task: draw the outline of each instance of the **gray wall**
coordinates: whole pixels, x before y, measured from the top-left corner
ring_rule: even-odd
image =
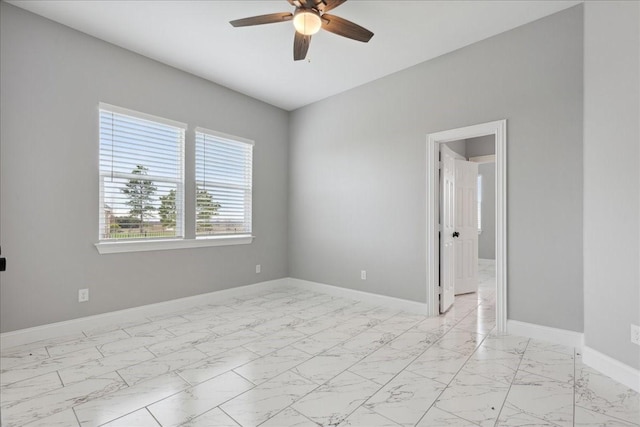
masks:
[[[462,139],[464,140],[461,140],[451,141],[444,144],[445,145],[453,151],[458,154],[459,154],[466,159],[467,158],[466,151],[466,140]]]
[[[193,76],[98,40],[0,1],[1,18],[0,51],[1,99],[0,112],[1,191],[0,224],[2,252],[8,259],[8,271],[0,275],[0,322],[2,332],[202,293],[287,276],[287,199],[288,113]],[[105,255],[99,255],[94,246],[98,233],[98,159],[97,106],[100,101],[188,123],[190,136],[197,125],[255,140],[253,212],[255,242],[249,245]],[[78,288],[90,288],[90,302],[77,303]],[[262,264],[262,274],[255,274],[255,266]]]
[[[630,342],[629,328],[631,323],[640,325],[640,193],[640,15],[640,4],[636,2],[607,2],[585,2],[585,54],[584,163],[584,251],[585,345],[640,370],[640,348]]]
[[[465,152],[468,158],[473,157],[489,155],[495,154],[495,138],[492,134],[480,137],[472,138],[465,140]]]
[[[425,235],[426,201],[426,134],[433,132],[501,119],[508,119],[508,318],[576,331],[583,329],[582,256],[582,113],[583,32],[582,7],[578,6],[292,112],[290,133],[289,266],[293,277],[417,301],[426,301],[426,246]],[[366,282],[358,278],[362,269],[368,272]]]
[[[495,259],[496,248],[495,246],[496,238],[495,219],[496,221],[495,208],[495,162],[479,164],[478,169],[479,174],[482,175],[482,204],[481,208],[482,222],[482,230],[478,240],[478,256],[482,259]]]

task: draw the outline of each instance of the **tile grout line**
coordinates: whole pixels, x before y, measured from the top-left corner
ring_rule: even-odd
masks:
[[[303,414],[291,407],[295,402],[294,402],[287,406],[283,409],[274,414],[270,417],[258,424],[256,427],[264,424],[278,415],[282,413],[288,409],[290,409],[294,411],[314,424],[320,426],[320,425],[308,417],[304,414]],[[245,427],[241,425],[243,424],[238,423],[240,426]]]
[[[162,425],[158,419],[152,414],[147,405],[143,409],[155,420],[158,425],[158,426],[162,426]]]
[[[451,384],[463,369],[467,363],[489,335],[488,333],[476,347],[473,352],[470,353],[466,358],[464,362],[438,395],[420,418],[416,424],[418,424],[434,406],[438,401],[444,392],[449,388]],[[457,414],[452,414],[460,418]],[[477,423],[472,423],[477,425]],[[423,375],[417,374],[421,376]],[[443,409],[437,408],[441,410]]]
[[[345,421],[351,415],[357,411],[358,409],[363,408],[370,411],[375,414],[386,419],[400,427],[402,424],[394,420],[383,414],[381,414],[373,409],[365,408],[364,403],[360,406],[345,418]]]
[[[211,409],[195,418],[193,419],[197,419],[198,417],[203,415],[211,411],[216,408],[217,408],[226,415],[232,420],[239,426],[244,427],[244,426],[229,414],[225,411],[223,409],[221,406],[223,405],[221,404]]]
[[[457,414],[455,414],[451,412],[438,407],[435,408],[446,413],[447,413],[455,417],[465,421],[474,425],[475,426],[481,427],[481,424],[479,424],[476,422],[471,421]],[[428,412],[428,410],[423,416],[421,419],[425,417]]]
[[[128,388],[132,387],[122,376],[118,371],[120,370],[116,370],[112,372],[114,372],[120,377],[126,386],[126,388]],[[122,390],[121,388],[120,390]]]
[[[510,393],[511,389],[511,388],[520,369],[521,364],[527,349],[528,349],[529,344],[532,340],[528,339],[527,344],[524,349],[519,361],[517,368],[516,368],[514,376],[511,381],[503,402],[495,422],[493,426],[497,426],[500,419],[500,416],[503,410]]]
[[[71,407],[71,409],[75,418],[76,418],[77,423],[78,427],[81,427],[81,424],[77,414],[75,410],[75,407]]]
[[[258,384],[250,380],[239,373],[235,371],[237,367],[225,372],[221,375],[223,375],[227,373],[232,372],[253,385],[250,389],[246,390],[233,398],[238,397],[243,394],[248,392],[249,391],[254,389],[260,385],[273,379],[277,377],[279,375],[276,375],[276,377],[271,378],[266,381],[262,383]],[[211,379],[216,378],[220,375],[216,376]],[[210,381],[208,380],[207,380],[203,382]]]
[[[63,389],[66,386],[60,375],[59,370],[57,370],[55,371],[59,379],[62,386]]]
[[[289,408],[293,411],[294,411],[311,422],[319,426],[321,426],[320,425],[305,415],[293,408],[290,408],[290,406],[287,408]],[[264,422],[260,424],[262,424],[266,423],[268,420]]]

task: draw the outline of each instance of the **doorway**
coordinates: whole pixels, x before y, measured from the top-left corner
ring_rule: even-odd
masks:
[[[439,315],[440,275],[439,266],[440,260],[439,223],[440,194],[438,177],[440,164],[439,156],[441,144],[491,135],[495,138],[495,218],[495,264],[496,286],[496,326],[499,333],[506,333],[506,273],[507,269],[506,234],[506,120],[500,120],[476,125],[429,134],[427,139],[427,313],[431,316]]]

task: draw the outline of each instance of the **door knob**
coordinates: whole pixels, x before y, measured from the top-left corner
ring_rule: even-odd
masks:
[[[459,232],[455,231],[453,234],[454,239],[455,238],[459,237],[460,233],[459,235]]]

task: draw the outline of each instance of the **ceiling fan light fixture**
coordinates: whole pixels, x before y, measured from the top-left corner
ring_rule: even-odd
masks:
[[[297,32],[303,35],[312,35],[317,33],[321,28],[322,23],[321,19],[319,15],[313,11],[309,10],[300,10],[295,13],[293,20],[293,24]]]

